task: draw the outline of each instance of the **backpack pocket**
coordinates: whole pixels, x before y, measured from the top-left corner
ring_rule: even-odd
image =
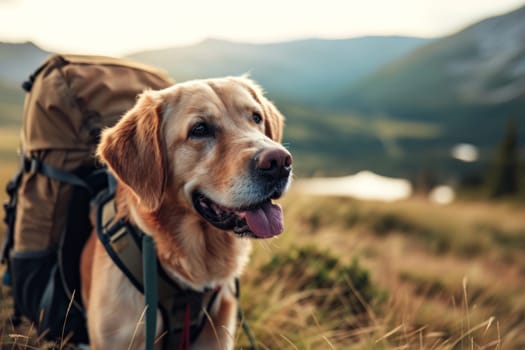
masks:
[[[67,337],[68,341],[88,343],[88,339],[85,327],[85,319],[83,313],[72,305],[72,301],[68,297],[63,286],[57,261],[56,251],[44,250],[42,251],[20,252],[13,252],[11,256],[11,269],[13,280],[13,294],[15,302],[21,314],[33,321],[40,333],[46,334],[46,338],[51,339],[63,340]]]

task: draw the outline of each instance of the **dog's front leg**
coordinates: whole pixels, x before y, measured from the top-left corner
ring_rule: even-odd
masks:
[[[95,251],[93,265],[91,287],[87,310],[87,319],[91,350],[127,349],[140,350],[144,349],[144,329],[142,316],[144,309],[144,297],[131,283],[123,273],[111,260],[100,244]],[[163,327],[161,314],[157,311],[157,335]]]
[[[216,306],[213,308],[201,333],[191,348],[193,350],[216,349],[214,350],[231,350],[234,346],[237,309],[237,299],[232,295],[231,291],[225,288],[220,293],[216,302]]]

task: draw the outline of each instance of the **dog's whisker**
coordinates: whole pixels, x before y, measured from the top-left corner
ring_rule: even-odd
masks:
[[[257,240],[257,241],[262,248],[263,249],[268,252],[272,252],[274,250],[271,248],[276,247],[274,246],[272,247],[272,242],[269,242],[274,240]]]

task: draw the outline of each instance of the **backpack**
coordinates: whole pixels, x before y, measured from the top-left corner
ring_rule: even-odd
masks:
[[[122,59],[97,56],[55,55],[46,60],[22,86],[26,90],[21,137],[21,165],[19,171],[7,185],[9,200],[4,206],[7,229],[2,251],[2,261],[7,267],[3,282],[12,286],[14,302],[14,322],[21,316],[29,318],[47,339],[88,344],[84,312],[80,295],[80,257],[82,249],[93,228],[90,219],[90,201],[108,186],[107,174],[93,156],[102,129],[114,125],[123,114],[134,105],[137,95],[146,89],[162,89],[174,83],[163,71],[142,64]]]

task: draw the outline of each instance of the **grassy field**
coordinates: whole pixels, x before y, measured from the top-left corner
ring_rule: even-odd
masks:
[[[348,198],[321,198],[292,193],[285,201],[287,230],[279,240],[258,244],[253,261],[244,279],[245,295],[243,302],[248,317],[264,349],[319,349],[521,349],[525,347],[525,260],[522,255],[525,244],[525,221],[523,217],[524,206],[506,203],[461,202],[447,206],[434,205],[419,197],[392,204],[356,201]],[[312,280],[327,278],[332,282],[318,284],[317,288],[304,288],[304,274]],[[333,272],[345,268],[349,279],[338,279]],[[348,307],[354,297],[361,303],[362,309]],[[335,258],[335,266],[328,267],[327,260]],[[363,274],[367,276],[364,284]]]
[[[400,176],[411,173],[413,169],[408,168],[419,166],[420,162],[414,159],[414,147],[405,143],[419,143],[423,144],[444,137],[443,128],[440,124],[423,121],[409,121],[398,119],[390,115],[380,114],[371,114],[367,115],[351,112],[341,112],[319,109],[283,102],[276,103],[287,118],[284,139],[284,143],[294,155],[295,173],[304,176],[332,176],[349,174],[364,169],[369,169],[377,172]]]
[[[460,202],[447,206],[432,205],[420,197],[392,204],[356,201],[346,198],[308,197],[293,191],[284,201],[287,228],[283,235],[271,241],[256,242],[252,261],[242,279],[242,304],[248,321],[261,349],[520,349],[525,347],[525,261],[522,254],[525,247],[525,221],[523,217],[524,206],[506,203]],[[2,334],[6,349],[12,349],[13,340],[25,345],[27,328],[22,332],[10,328],[8,320],[9,292],[4,288],[1,295]],[[39,349],[45,348],[40,340],[34,337],[28,342]],[[246,348],[247,338],[239,331],[239,348]]]

